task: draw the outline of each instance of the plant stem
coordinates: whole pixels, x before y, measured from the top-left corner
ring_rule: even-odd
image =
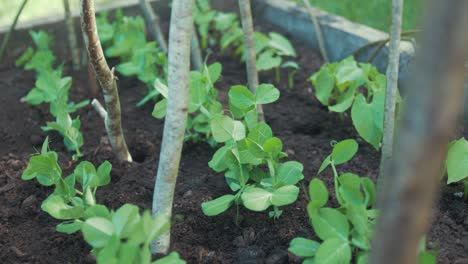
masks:
[[[304,4],[306,7],[308,11],[314,26],[317,40],[318,42],[320,51],[323,59],[324,59],[325,63],[328,63],[329,61],[328,55],[326,50],[326,46],[324,40],[322,31],[320,25],[316,16],[310,4],[309,0],[303,0]]]
[[[379,194],[379,216],[371,251],[369,264],[401,264],[418,263],[417,250],[420,239],[428,230],[440,182],[439,175],[444,163],[447,150],[447,142],[452,135],[459,117],[462,112],[463,98],[464,66],[468,58],[468,32],[465,27],[468,23],[468,1],[450,0],[432,0],[423,5],[427,8],[423,30],[418,39],[420,46],[412,64],[411,75],[407,85],[405,111],[397,128],[393,158],[384,173],[385,178],[383,193]]]
[[[256,53],[254,37],[254,29],[252,15],[250,0],[238,0],[241,17],[241,21],[244,34],[245,52],[247,74],[248,84],[250,90],[254,95],[256,92],[256,90],[259,84],[258,74],[256,66]],[[260,122],[265,120],[262,105],[258,105],[257,109]]]
[[[167,43],[163,33],[160,27],[159,18],[154,11],[150,3],[145,0],[139,0],[140,8],[142,11],[148,27],[153,37],[158,43],[160,47],[163,51],[167,53],[168,49],[167,47]]]
[[[398,86],[399,63],[400,55],[400,45],[402,21],[403,6],[404,2],[403,0],[392,0],[392,28],[391,28],[388,58],[388,63],[386,75],[387,77],[387,82],[385,94],[385,99],[383,131],[382,149],[379,178],[377,188],[377,194],[381,193],[384,187],[383,182],[385,182],[384,177],[386,167],[393,154],[393,148],[395,124],[395,118],[396,98]]]
[[[94,0],[81,0],[81,19],[83,36],[86,44],[90,61],[95,71],[97,80],[98,80],[102,89],[106,106],[107,115],[104,121],[109,140],[118,159],[131,162],[132,158],[128,150],[123,133],[121,122],[121,113],[120,102],[116,80],[113,71],[110,70],[104,55],[97,31],[94,6]]]
[[[177,178],[187,120],[189,89],[190,57],[190,46],[193,27],[193,14],[194,0],[174,0],[173,2],[170,26],[168,62],[168,99],[167,112],[164,125],[163,137],[159,162],[153,197],[152,210],[153,214],[162,215],[169,218],[172,216],[172,210],[175,186]],[[170,245],[170,229],[152,243],[152,253],[167,253]]]
[[[28,0],[23,0],[23,1],[14,19],[13,23],[12,23],[8,32],[4,38],[1,45],[0,50],[0,61],[2,60],[7,46],[10,39],[15,29],[19,18]]]
[[[78,70],[80,67],[80,52],[78,48],[76,36],[75,25],[74,27],[73,17],[71,13],[69,4],[69,0],[63,0],[64,11],[65,15],[65,19],[68,37],[69,46],[71,53],[73,68],[74,70]]]

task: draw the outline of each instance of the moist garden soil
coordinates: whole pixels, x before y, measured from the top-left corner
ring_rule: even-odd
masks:
[[[358,137],[348,115],[341,116],[331,113],[316,100],[307,79],[312,73],[318,70],[322,62],[317,52],[292,39],[298,54],[297,61],[302,68],[295,78],[295,85],[292,90],[287,87],[285,74],[277,86],[282,93],[278,102],[265,106],[266,119],[273,129],[275,135],[282,139],[288,159],[302,162],[305,168],[301,191],[297,202],[290,206],[286,206],[280,219],[275,221],[269,218],[266,212],[255,213],[240,207],[238,219],[235,207],[216,217],[206,217],[201,210],[201,203],[230,192],[222,174],[215,173],[207,164],[216,150],[205,143],[188,143],[184,145],[174,201],[171,250],[179,252],[189,263],[298,263],[302,261],[287,252],[289,241],[298,236],[315,238],[306,211],[307,200],[304,194],[310,180],[314,177],[322,161],[331,151],[330,141],[357,138],[360,148],[353,160],[337,167],[339,172],[351,172],[376,179],[380,157],[379,152]],[[31,154],[35,154],[48,134],[51,141],[51,149],[57,151],[65,175],[71,173],[76,165],[71,159],[72,153],[66,151],[59,134],[42,132],[40,127],[53,119],[46,106],[32,107],[19,101],[34,86],[35,74],[14,66],[14,61],[31,42],[27,37],[16,40],[14,47],[0,66],[0,143],[0,263],[93,263],[94,259],[87,245],[80,234],[68,235],[55,232],[55,225],[60,223],[40,210],[40,204],[50,193],[52,189],[43,187],[33,181],[22,181],[21,176]],[[85,155],[81,160],[88,160],[97,165],[106,160],[113,164],[111,184],[100,189],[97,194],[99,202],[115,209],[125,203],[132,203],[146,209],[151,209],[152,194],[162,138],[163,121],[154,119],[151,115],[153,104],[149,103],[140,108],[135,105],[145,94],[148,89],[137,80],[120,76],[119,85],[125,136],[135,162],[131,163],[120,162],[115,159],[105,133],[103,122],[91,106],[79,110],[85,142],[82,149]],[[462,191],[462,186],[458,184],[447,186],[442,183],[441,197],[433,210],[432,225],[427,237],[428,248],[437,252],[439,263],[468,263],[468,204],[453,194]],[[62,26],[57,25],[46,28],[56,39],[54,49],[60,61],[65,61],[66,73],[74,78],[70,98],[75,102],[90,98],[87,70],[72,73]],[[227,52],[223,54],[216,52],[208,58],[210,62],[219,61],[223,66],[222,79],[215,86],[221,91],[220,98],[224,103],[228,100],[226,94],[231,85],[246,84],[245,66]],[[319,176],[327,185],[332,195],[333,180],[331,171],[327,170]],[[260,75],[261,83],[275,83],[273,72]],[[268,32],[275,29],[261,23],[257,30]],[[458,135],[467,136],[466,127],[460,127]],[[333,198],[329,205],[337,206]],[[110,65],[118,63],[111,60]]]

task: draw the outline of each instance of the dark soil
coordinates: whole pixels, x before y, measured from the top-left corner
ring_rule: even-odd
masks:
[[[56,233],[55,226],[58,222],[40,210],[40,204],[51,191],[32,181],[22,181],[20,177],[31,155],[39,148],[46,136],[39,127],[52,119],[45,107],[34,107],[18,102],[34,84],[34,74],[14,67],[14,60],[29,43],[29,39],[24,39],[0,66],[0,84],[2,113],[0,117],[0,139],[2,143],[0,154],[0,263],[94,263],[89,248],[79,234],[71,235]],[[313,233],[305,210],[307,202],[302,192],[296,204],[284,208],[283,216],[274,222],[264,213],[255,213],[240,208],[240,226],[235,225],[236,208],[216,217],[204,216],[200,207],[201,203],[230,192],[222,175],[211,170],[207,164],[215,150],[205,143],[189,144],[184,146],[174,202],[174,216],[172,228],[172,250],[179,252],[189,263],[295,263],[300,261],[286,251],[289,243],[296,236],[312,237]],[[304,187],[314,177],[322,161],[331,152],[330,141],[356,137],[360,144],[360,150],[354,159],[338,168],[342,172],[352,172],[375,179],[378,170],[379,154],[368,144],[359,139],[348,116],[341,118],[321,106],[310,91],[310,85],[306,78],[320,67],[321,61],[316,51],[308,49],[303,44],[293,41],[299,55],[297,60],[303,69],[296,75],[294,90],[286,87],[286,75],[277,87],[282,91],[280,101],[265,107],[266,118],[276,135],[283,140],[284,148],[290,159],[302,162],[305,168]],[[146,89],[138,80],[121,77],[119,83],[123,116],[123,125],[126,138],[136,162],[131,164],[119,162],[114,158],[104,130],[103,123],[94,110],[89,106],[79,111],[85,140],[83,160],[89,160],[96,165],[108,159],[113,165],[111,184],[98,190],[98,201],[112,208],[116,208],[125,203],[132,203],[148,210],[151,206],[152,193],[162,137],[163,122],[151,117],[152,103],[138,109],[135,104],[145,95]],[[468,204],[452,194],[462,191],[462,185],[442,186],[441,198],[434,210],[433,224],[427,238],[429,248],[437,251],[439,263],[467,263],[468,253]],[[220,61],[224,66],[222,79],[216,86],[222,91],[220,97],[225,100],[227,91],[231,85],[245,83],[244,65],[228,55],[211,55],[210,61]],[[87,74],[84,70],[80,72],[67,71],[74,79],[71,98],[76,101],[89,98]],[[71,161],[72,153],[66,151],[60,136],[52,133],[48,135],[52,141],[51,148],[59,153],[61,164],[65,174],[70,173],[76,164]],[[333,184],[331,171],[327,171],[320,176],[331,189]],[[261,74],[261,82],[274,82],[273,73]],[[66,58],[66,48],[63,44],[55,49],[60,58]],[[61,32],[51,28],[51,32],[58,39],[66,39]],[[69,70],[70,64],[67,59],[66,65]]]

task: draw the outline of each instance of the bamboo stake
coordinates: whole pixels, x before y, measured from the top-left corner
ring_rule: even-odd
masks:
[[[170,218],[172,215],[172,209],[175,186],[177,178],[187,119],[189,88],[190,58],[190,46],[193,27],[193,14],[194,0],[174,0],[173,2],[170,26],[168,62],[168,86],[169,90],[168,99],[167,112],[164,126],[163,137],[157,174],[154,190],[152,209],[153,214],[163,215]],[[169,230],[152,243],[152,253],[167,253],[170,245],[170,230]]]
[[[11,37],[11,36],[15,29],[19,18],[28,0],[23,0],[23,1],[20,7],[8,32],[4,38],[1,45],[0,50],[0,61],[2,60],[8,43]]]
[[[250,91],[255,94],[257,88],[259,84],[258,74],[256,66],[256,53],[254,37],[254,29],[252,15],[250,0],[238,0],[239,6],[242,26],[244,34],[245,50],[246,65],[248,84]],[[262,105],[258,105],[257,109],[260,121],[265,121]]]
[[[158,43],[160,47],[163,51],[167,53],[168,49],[166,40],[160,26],[159,19],[159,18],[155,12],[150,4],[147,0],[139,0],[140,8],[142,11],[146,21],[146,23],[153,37]]]
[[[103,92],[107,115],[104,121],[109,140],[118,159],[131,162],[132,158],[128,150],[123,133],[121,122],[121,112],[120,103],[116,79],[112,70],[110,70],[104,55],[97,31],[94,4],[94,0],[81,0],[81,25],[83,34],[91,64],[92,64],[96,74],[96,77],[99,82]]]
[[[420,45],[410,77],[407,92],[406,108],[397,132],[394,156],[385,172],[384,192],[378,197],[381,210],[374,239],[369,264],[408,264],[417,263],[417,249],[420,239],[428,229],[437,192],[437,187],[440,182],[440,174],[446,153],[446,147],[462,109],[463,97],[464,65],[468,58],[468,33],[465,27],[468,23],[468,1],[450,0],[432,0],[427,3],[426,23],[418,41]]]
[[[400,45],[401,37],[402,17],[404,4],[404,0],[392,0],[392,25],[390,35],[387,70],[386,75],[387,79],[385,95],[384,118],[382,148],[380,170],[377,188],[377,193],[382,193],[384,187],[383,182],[385,182],[385,171],[393,154],[394,133],[395,125],[395,114],[396,98],[398,86],[399,63],[400,55]]]
[[[65,15],[66,28],[67,28],[69,46],[71,53],[73,68],[74,70],[78,70],[80,67],[80,50],[79,52],[76,36],[75,25],[74,27],[73,17],[71,13],[69,4],[69,0],[63,0],[64,11]]]
[[[303,0],[303,2],[306,7],[307,8],[312,21],[315,29],[316,35],[318,41],[319,47],[322,57],[327,64],[329,61],[328,55],[326,50],[326,46],[324,40],[323,34],[320,25],[316,16],[313,11],[311,6],[309,0]]]

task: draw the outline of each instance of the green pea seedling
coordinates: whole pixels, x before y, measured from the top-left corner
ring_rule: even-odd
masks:
[[[348,57],[342,61],[323,65],[321,69],[310,77],[310,79],[315,88],[315,97],[332,112],[343,113],[351,108],[351,117],[355,128],[361,137],[377,149],[379,149],[383,134],[383,123],[386,79],[385,75],[379,73],[375,67],[370,64],[360,63],[358,64],[353,57]],[[398,103],[402,101],[398,96]]]
[[[273,205],[273,210],[269,212],[269,217],[278,218],[282,212],[279,207],[293,203],[297,198],[300,189],[295,185],[304,177],[302,173],[303,167],[301,163],[294,161],[280,162],[280,160],[288,155],[282,151],[282,143],[280,139],[274,136],[270,127],[264,122],[258,122],[258,116],[257,109],[258,105],[273,103],[279,98],[279,90],[270,84],[263,84],[258,86],[256,94],[252,94],[245,86],[233,86],[229,92],[229,104],[232,117],[221,114],[212,115],[210,123],[211,131],[215,140],[220,143],[224,143],[224,146],[217,150],[209,164],[211,168],[217,172],[224,172],[226,180],[230,188],[235,194],[228,194],[202,204],[203,213],[209,216],[217,215],[227,210],[233,203],[237,205],[241,204],[248,209],[254,211],[264,211]]]
[[[221,103],[217,99],[218,92],[214,85],[214,84],[221,76],[222,67],[220,63],[214,63],[209,66],[205,66],[202,72],[193,71],[190,73],[189,82],[190,87],[189,94],[189,102],[188,113],[189,111],[186,130],[185,140],[194,142],[205,141],[211,145],[214,146],[218,143],[213,139],[210,127],[210,117],[223,114]],[[157,80],[155,84],[155,90],[162,95],[162,100],[156,103],[153,112],[153,116],[156,118],[162,118],[165,116],[167,103],[168,89],[163,83]]]
[[[132,17],[124,16],[121,10],[117,10],[113,23],[108,22],[107,13],[103,13],[97,18],[97,22],[99,30],[99,35],[105,49],[106,56],[112,58],[117,58],[121,61],[116,67],[117,72],[125,76],[135,76],[148,87],[148,94],[141,100],[136,105],[141,106],[153,99],[158,99],[159,93],[152,88],[156,78],[165,83],[167,78],[167,57],[166,53],[160,50],[156,42],[148,42],[146,38],[144,21],[140,16]]]
[[[245,58],[244,50],[245,48],[244,41],[244,34],[239,21],[237,14],[218,11],[212,9],[209,0],[198,0],[194,14],[195,21],[201,41],[201,47],[205,49],[218,43],[222,51],[229,49],[234,49],[234,54],[239,56],[243,62]],[[279,33],[271,32],[267,35],[256,31],[254,34],[257,58],[256,66],[258,71],[267,71],[275,69],[276,75],[276,81],[280,82],[280,68],[286,68],[290,69],[288,76],[289,87],[292,87],[292,79],[299,66],[295,63],[291,61],[283,63],[283,57],[297,57],[296,52],[290,41]]]
[[[85,161],[78,164],[72,174],[66,177],[62,177],[62,170],[58,163],[58,157],[57,153],[48,149],[48,139],[46,139],[39,154],[31,157],[27,167],[22,175],[22,180],[29,180],[36,179],[42,186],[54,186],[54,191],[42,203],[41,208],[51,216],[64,221],[56,226],[56,231],[71,234],[81,231],[86,242],[93,248],[92,251],[96,258],[98,264],[112,263],[140,263],[147,264],[151,263],[164,264],[172,263],[181,264],[185,263],[176,253],[172,253],[166,257],[154,262],[151,261],[150,242],[168,229],[170,222],[167,218],[160,216],[152,217],[149,210],[140,215],[138,206],[125,204],[115,211],[109,209],[105,206],[97,203],[96,196],[97,189],[110,183],[110,173],[113,166],[106,160],[96,169],[92,163]]]
[[[304,258],[304,263],[321,263],[340,264],[351,263],[353,253],[355,257],[355,263],[362,264],[368,263],[368,257],[370,249],[370,243],[378,214],[377,210],[372,208],[376,200],[376,190],[373,181],[367,177],[361,177],[352,173],[338,174],[336,166],[351,160],[358,150],[358,143],[351,138],[334,144],[332,153],[326,157],[319,169],[318,175],[330,166],[333,172],[335,196],[340,206],[338,209],[325,207],[329,199],[329,193],[323,181],[317,178],[310,181],[309,190],[310,203],[308,203],[307,210],[313,230],[321,242],[301,237],[293,239],[290,243],[289,252]],[[424,249],[419,251],[420,263],[429,264],[435,264],[435,257]]]
[[[53,64],[55,61],[55,57],[51,51],[49,45],[53,38],[44,31],[35,32],[31,30],[30,34],[37,49],[35,52],[31,47],[17,60],[16,65],[20,66],[24,65],[25,70],[32,70],[36,71],[36,80],[35,85],[22,100],[31,105],[39,105],[45,103],[49,103],[50,113],[56,118],[56,122],[47,122],[46,126],[41,128],[45,131],[57,130],[64,138],[64,143],[68,150],[76,152],[72,159],[76,160],[83,155],[79,149],[83,144],[83,137],[79,129],[81,124],[79,118],[72,119],[70,114],[89,104],[89,99],[79,103],[69,102],[69,91],[72,85],[72,77],[62,77],[63,71],[63,65],[60,65],[57,69],[53,69]]]

